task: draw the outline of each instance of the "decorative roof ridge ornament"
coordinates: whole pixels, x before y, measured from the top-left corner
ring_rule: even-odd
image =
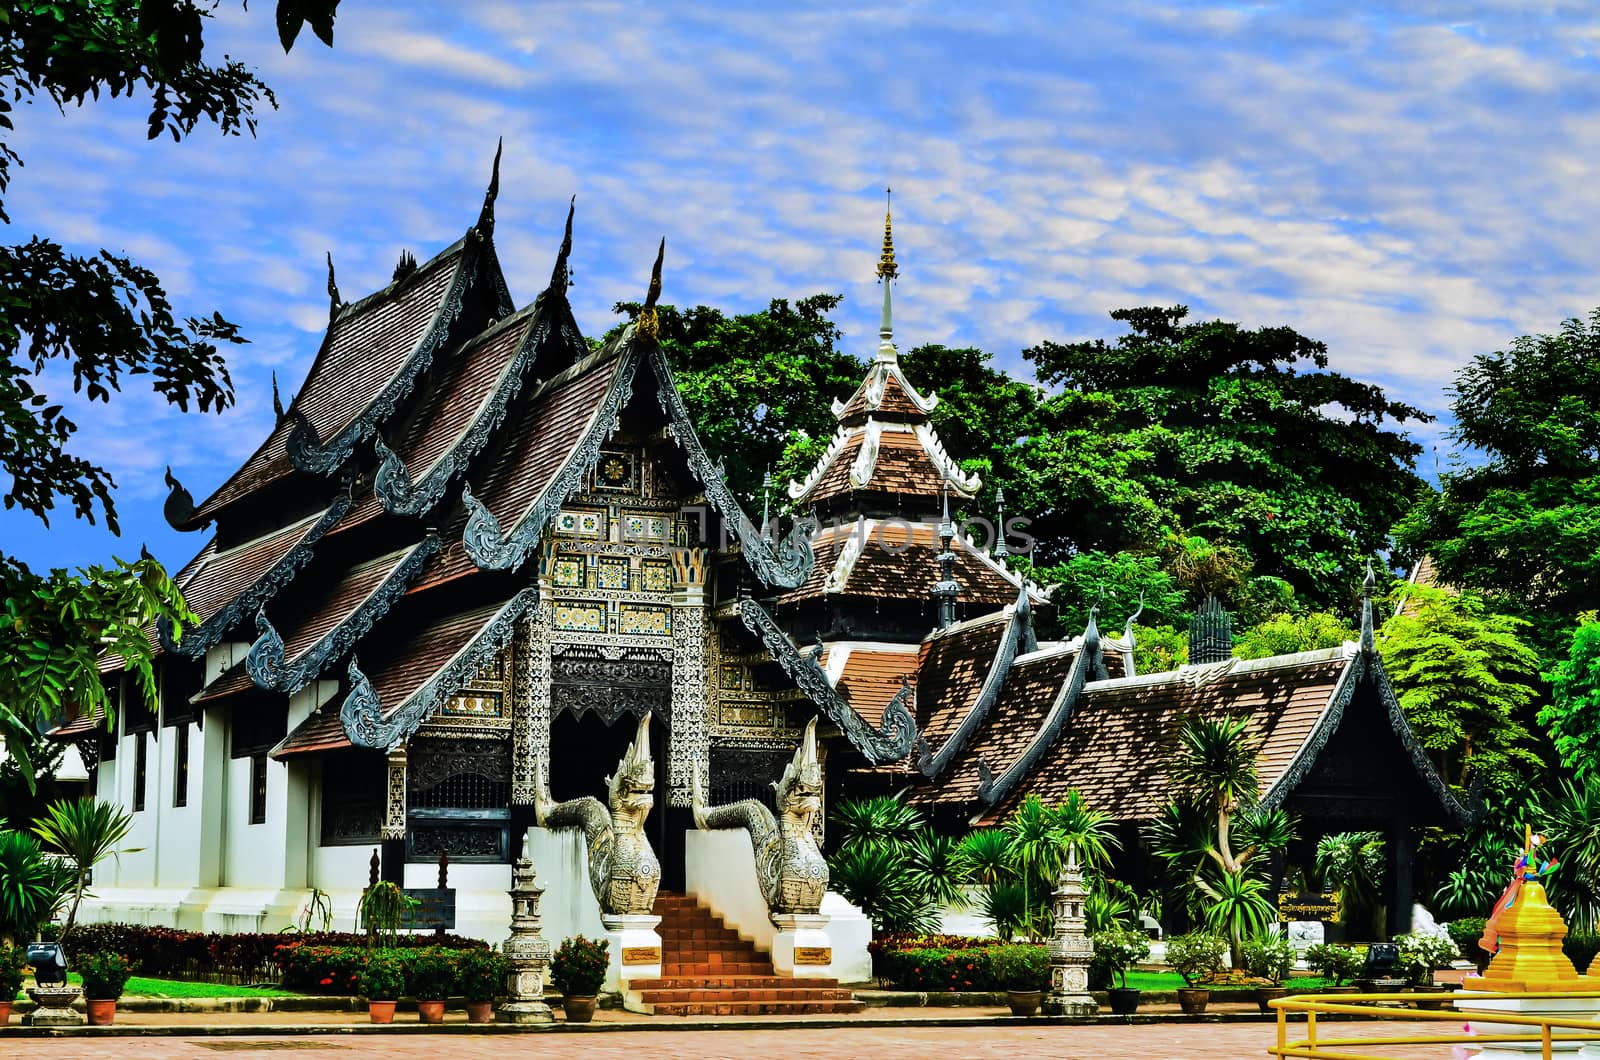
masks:
[[[275,369],[271,374],[272,400],[275,417],[275,425],[281,425],[285,418],[284,407],[281,400]]]
[[[1003,689],[1015,659],[1038,648],[1032,627],[1031,605],[1024,590],[1016,604],[1008,605],[999,614],[1005,615],[1007,626],[1001,637],[992,660],[970,708],[955,730],[935,754],[925,739],[918,750],[917,768],[928,779],[937,781],[951,768],[957,756],[968,744],[989,716]],[[993,615],[971,621],[982,622]]]
[[[169,487],[169,495],[163,505],[163,517],[173,529],[185,532],[202,528],[210,523],[209,519],[195,526],[185,525],[195,516],[196,506],[191,493],[174,477],[171,467],[167,464],[164,477],[165,484]]]
[[[1220,600],[1212,593],[1208,592],[1191,622],[1189,633],[1189,664],[1200,665],[1224,661],[1232,657],[1231,617],[1222,607]]]
[[[563,239],[560,246],[548,289],[564,297],[567,289],[571,286],[571,281],[568,263],[572,245],[572,229],[575,210],[575,193],[569,201],[569,209],[565,224]]]
[[[1360,636],[1360,647],[1362,652],[1371,655],[1375,650],[1375,632],[1372,594],[1376,584],[1376,577],[1370,556],[1367,561],[1362,593],[1362,606]]]
[[[1010,555],[1005,538],[1005,500],[1003,489],[997,485],[995,493],[995,501],[997,508],[997,522],[994,545],[989,554],[998,561],[1004,561]]]
[[[981,476],[963,471],[955,460],[947,452],[930,422],[915,424],[913,431],[945,480],[955,487],[956,491],[966,499],[974,497],[982,485]]]
[[[340,312],[344,307],[336,281],[334,265],[330,251],[326,251],[327,271],[327,290],[330,300],[330,307],[329,314],[330,324],[337,318]]]
[[[391,284],[398,283],[415,274],[420,267],[416,257],[407,249],[402,249],[399,258],[391,276]]]
[[[636,324],[636,334],[653,341],[659,340],[659,318],[656,307],[662,287],[662,274],[665,240],[664,235],[660,242],[644,304],[639,314]]]
[[[816,486],[821,477],[853,433],[850,429],[841,426],[837,430],[821,457],[803,480],[791,479],[787,489],[792,500],[800,500]]]
[[[503,146],[503,137],[499,137],[492,165],[491,177],[487,187],[484,200],[475,229],[485,239],[492,237],[495,222],[494,208],[499,188],[500,164]]]
[[[953,550],[956,529],[950,517],[948,502],[950,482],[947,477],[941,483],[942,515],[938,530],[941,550],[937,557],[940,569],[940,577],[932,590],[938,609],[938,630],[946,630],[955,623],[955,604],[960,592],[960,585],[955,580],[954,564],[957,558]]]
[[[1098,634],[1094,619],[1094,609],[1091,609],[1089,624],[1085,631],[1083,645],[1074,659],[1066,680],[1042,723],[1030,739],[1022,754],[1000,773],[980,782],[977,794],[979,803],[987,807],[999,806],[1024,778],[1029,775],[1041,759],[1060,737],[1073,715],[1090,670],[1099,659]]]
[[[882,364],[893,365],[897,362],[897,350],[893,343],[891,283],[899,275],[892,238],[892,189],[886,187],[886,208],[883,245],[876,271],[876,275],[883,287],[883,303],[880,324],[880,343],[875,361]]]

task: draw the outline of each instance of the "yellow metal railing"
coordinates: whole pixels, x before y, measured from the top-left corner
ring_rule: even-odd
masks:
[[[1551,1060],[1557,1043],[1600,1042],[1600,1021],[1545,1014],[1469,1011],[1451,1007],[1435,1011],[1410,1007],[1420,1001],[1439,1001],[1450,1007],[1458,997],[1455,993],[1428,994],[1396,993],[1349,995],[1297,995],[1268,1002],[1277,1012],[1277,1045],[1267,1050],[1270,1055],[1308,1060],[1417,1060],[1419,1054],[1413,1051],[1404,1057],[1350,1049],[1369,1050],[1387,1046],[1480,1045],[1511,1042],[1540,1044],[1542,1060]],[[1342,1015],[1411,1022],[1461,1023],[1465,1019],[1479,1023],[1483,1033],[1468,1033],[1463,1029],[1454,1033],[1328,1037],[1320,1032],[1318,1015]],[[1600,992],[1471,993],[1471,1002],[1501,1000],[1600,999]],[[1305,1012],[1305,1038],[1290,1042],[1289,1012]],[[1527,1027],[1527,1031],[1504,1030],[1508,1027]]]

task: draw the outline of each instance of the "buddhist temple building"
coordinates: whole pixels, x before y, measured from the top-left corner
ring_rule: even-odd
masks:
[[[1033,623],[1049,597],[1010,567],[1004,502],[945,450],[934,424],[938,398],[907,381],[893,339],[891,288],[899,270],[887,217],[877,273],[883,301],[879,342],[859,386],[833,404],[839,429],[812,470],[788,488],[793,515],[777,530],[752,522],[697,436],[659,339],[655,308],[666,276],[664,243],[639,278],[646,297],[637,318],[597,347],[584,337],[567,298],[573,211],[542,292],[519,308],[494,246],[499,157],[479,214],[458,240],[421,263],[405,255],[385,288],[346,303],[328,263],[329,320],[312,368],[257,451],[198,504],[169,472],[168,521],[195,536],[195,555],[175,577],[198,621],[158,631],[161,701],[149,710],[106,661],[117,712],[114,734],[97,717],[71,718],[54,732],[80,749],[98,795],[134,811],[133,852],[100,873],[88,917],[220,930],[273,930],[293,921],[314,887],[333,896],[339,927],[349,928],[368,876],[427,887],[445,856],[456,892],[457,931],[504,938],[511,866],[542,795],[604,799],[622,760],[653,775],[654,802],[643,828],[659,862],[661,892],[682,892],[695,781],[715,804],[772,797],[813,719],[828,804],[854,794],[900,792],[951,831],[998,820],[1030,793],[1055,801],[1071,787],[1133,829],[1166,798],[1165,757],[1185,716],[1245,715],[1259,741],[1263,797],[1297,811],[1313,830],[1378,827],[1399,841],[1391,896],[1408,911],[1409,828],[1464,815],[1412,737],[1373,646],[1370,599],[1360,642],[1323,652],[1244,662],[1225,656],[1161,674],[1135,673],[1132,618],[1114,635],[1089,626],[1065,642],[1040,642]]]

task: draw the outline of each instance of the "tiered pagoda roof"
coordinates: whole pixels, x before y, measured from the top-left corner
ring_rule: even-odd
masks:
[[[287,698],[319,680],[337,685],[274,751],[279,757],[352,747],[385,748],[405,739],[499,651],[535,600],[538,544],[563,502],[577,490],[627,408],[660,421],[650,429],[675,441],[712,512],[729,528],[751,584],[769,593],[793,590],[811,573],[811,556],[801,524],[782,542],[767,541],[745,515],[700,445],[655,332],[663,248],[656,259],[644,312],[601,349],[592,351],[574,321],[566,295],[572,212],[550,284],[531,306],[515,312],[492,243],[498,164],[478,222],[462,239],[420,267],[404,258],[391,285],[351,305],[341,303],[330,269],[330,323],[306,382],[261,447],[200,506],[173,480],[166,511],[175,526],[193,529],[215,522],[216,533],[177,577],[200,623],[162,634],[166,649],[195,660],[223,641],[253,641],[247,655],[222,669],[195,697],[195,702],[252,711],[286,709]],[[910,748],[909,715],[885,705],[867,725],[786,639],[782,663],[819,695],[819,705],[874,759]],[[745,600],[747,626],[777,629],[759,603]],[[635,400],[636,378],[651,383]]]

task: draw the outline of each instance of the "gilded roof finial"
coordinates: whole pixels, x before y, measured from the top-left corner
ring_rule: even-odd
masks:
[[[330,298],[330,322],[337,317],[339,311],[343,305],[338,288],[336,283],[334,265],[331,258],[331,250],[327,254],[328,277],[327,282],[327,292]]]
[[[479,233],[486,237],[492,235],[494,226],[494,205],[498,195],[500,162],[503,145],[503,138],[499,138],[492,166],[492,172],[476,227]]]
[[[550,288],[562,295],[570,285],[568,263],[572,242],[572,227],[575,208],[575,193],[569,201],[569,210],[565,225],[564,235],[550,282]]]
[[[898,273],[892,237],[892,213],[890,201],[892,189],[886,187],[886,210],[884,235],[882,249],[876,273],[880,279],[894,279]]]
[[[663,236],[658,249],[658,254],[655,260],[645,302],[638,317],[637,328],[638,333],[650,339],[656,339],[659,335],[659,322],[656,305],[662,286],[662,271],[665,241]]]

